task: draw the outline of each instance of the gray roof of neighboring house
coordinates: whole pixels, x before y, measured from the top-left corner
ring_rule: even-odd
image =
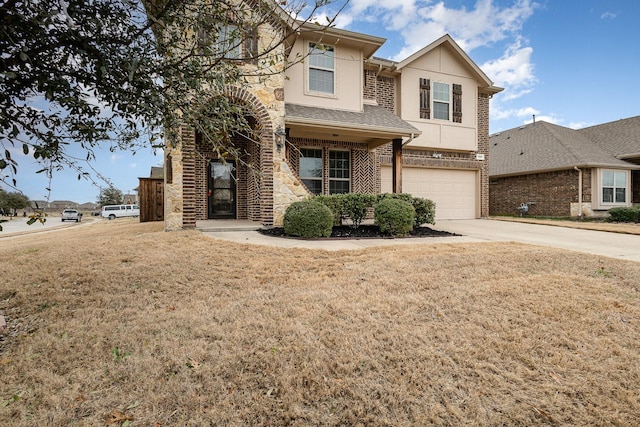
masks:
[[[158,167],[152,166],[150,172],[150,178],[154,178],[156,179],[160,178],[164,178],[164,168],[162,167]]]
[[[413,126],[383,107],[372,105],[364,105],[363,111],[359,112],[330,109],[287,103],[285,106],[285,121],[305,122],[308,123],[315,122],[329,126],[334,125],[359,129],[382,130],[407,134],[413,133],[417,135],[421,133],[418,129]]]
[[[636,116],[586,128],[580,129],[579,132],[586,136],[595,143],[619,158],[636,158],[635,163],[640,162],[640,116]]]
[[[575,167],[604,167],[634,169],[638,167],[618,158],[612,153],[590,139],[587,134],[580,131],[548,123],[540,121],[491,135],[489,149],[489,176],[517,175],[567,169]]]

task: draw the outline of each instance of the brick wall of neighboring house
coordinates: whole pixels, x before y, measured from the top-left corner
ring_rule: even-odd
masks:
[[[490,182],[490,215],[513,215],[518,214],[517,207],[524,203],[529,205],[529,215],[540,216],[547,216],[566,217],[571,215],[571,203],[578,203],[578,182],[579,172],[574,170],[565,170],[553,172],[498,178],[492,178]],[[591,203],[591,169],[583,169],[583,203]]]

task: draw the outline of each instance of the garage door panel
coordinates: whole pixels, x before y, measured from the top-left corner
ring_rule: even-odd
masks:
[[[436,169],[405,167],[403,171],[403,178],[402,182],[403,192],[411,194],[415,197],[420,197],[432,200],[436,203],[436,219],[469,219],[476,218],[477,194],[477,173],[473,171]],[[382,178],[381,186],[382,192],[392,192],[392,168],[386,166],[381,168]]]

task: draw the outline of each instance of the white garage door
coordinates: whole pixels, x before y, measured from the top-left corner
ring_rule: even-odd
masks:
[[[402,186],[403,193],[408,193],[416,197],[426,198],[432,200],[436,203],[436,220],[441,219],[472,219],[477,217],[477,204],[478,196],[477,171],[434,169],[411,167],[403,167]],[[382,187],[382,193],[392,193],[392,168],[384,165],[381,169]]]

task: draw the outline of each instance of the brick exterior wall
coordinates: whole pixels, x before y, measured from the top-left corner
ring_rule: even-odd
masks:
[[[480,171],[480,216],[483,218],[489,216],[489,200],[490,196],[489,177],[489,95],[479,93],[477,101],[477,115],[478,153],[485,155],[485,161],[476,162],[476,166]]]
[[[351,180],[350,185],[352,193],[368,193],[372,194],[377,193],[376,188],[376,180],[379,174],[379,164],[376,163],[376,157],[374,153],[369,151],[367,145],[362,143],[346,142],[299,138],[290,138],[289,142],[295,147],[287,151],[287,161],[296,175],[298,175],[299,167],[299,150],[302,148],[321,148],[323,151],[323,157],[325,160],[323,163],[323,188],[328,195],[329,181],[328,158],[329,154],[329,150],[349,150],[351,162]]]
[[[571,215],[571,203],[578,203],[578,182],[579,172],[574,170],[566,170],[553,172],[500,178],[492,178],[490,182],[490,215],[513,215],[518,214],[517,207],[524,203],[529,204],[529,215],[538,216],[567,217]],[[583,203],[591,203],[591,169],[583,169]]]
[[[259,143],[248,142],[239,137],[232,142],[246,153],[236,161],[237,174],[236,193],[236,218],[241,219],[248,219],[261,222],[267,225],[273,225],[273,127],[266,107],[252,94],[242,88],[230,88],[227,94],[237,102],[246,105],[259,130]],[[197,220],[208,220],[208,170],[210,161],[219,158],[213,147],[198,142],[194,131],[184,126],[181,133],[182,155],[182,228],[186,229],[195,228]]]

